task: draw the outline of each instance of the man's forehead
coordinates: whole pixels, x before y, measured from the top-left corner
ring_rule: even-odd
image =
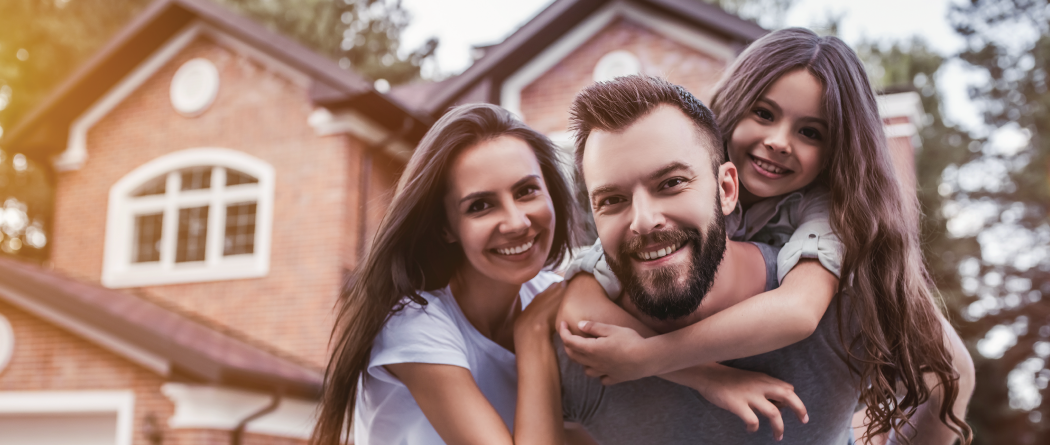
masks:
[[[620,131],[593,130],[589,136],[585,146],[582,166],[585,180],[589,189],[614,180],[625,180],[631,177],[645,177],[674,163],[695,168],[709,163],[711,154],[706,139],[699,136],[695,123],[676,107],[662,105]]]

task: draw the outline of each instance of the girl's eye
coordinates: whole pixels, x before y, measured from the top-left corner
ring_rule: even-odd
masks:
[[[478,200],[470,204],[466,211],[468,213],[474,213],[486,210],[491,207],[487,202]]]
[[[661,189],[667,189],[675,187],[685,183],[685,179],[677,177],[669,179],[662,184]]]
[[[814,140],[819,140],[823,139],[821,133],[817,130],[813,128],[809,127],[805,127],[800,130],[800,134],[807,138]]]
[[[761,119],[771,121],[773,120],[773,115],[767,110],[762,108],[758,108],[754,110],[754,114]]]
[[[537,194],[540,190],[538,186],[532,185],[527,186],[523,187],[517,191],[515,198],[520,198]]]

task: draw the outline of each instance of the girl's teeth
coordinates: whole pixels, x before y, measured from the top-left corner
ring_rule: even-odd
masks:
[[[756,158],[755,160],[757,165],[763,169],[772,173],[777,174],[783,173],[784,169],[779,168],[772,165]]]

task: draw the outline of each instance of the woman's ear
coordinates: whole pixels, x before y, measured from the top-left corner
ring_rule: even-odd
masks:
[[[720,192],[719,196],[721,209],[724,215],[729,215],[737,207],[739,196],[738,172],[735,166],[732,162],[725,162],[718,168],[718,181]]]
[[[441,237],[446,243],[451,244],[455,244],[458,240],[452,233],[450,229],[446,226],[441,228]]]

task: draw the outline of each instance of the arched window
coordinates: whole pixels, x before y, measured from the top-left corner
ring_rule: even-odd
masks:
[[[158,158],[136,169],[117,182],[110,191],[102,282],[108,287],[123,287],[255,277],[264,276],[268,273],[274,184],[274,169],[268,163],[238,151],[216,148],[199,148],[184,150]]]

